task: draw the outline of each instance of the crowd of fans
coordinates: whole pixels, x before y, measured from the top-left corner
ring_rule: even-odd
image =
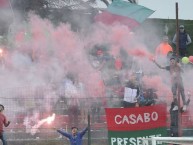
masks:
[[[124,49],[120,49],[120,50],[116,55],[112,55],[108,47],[101,45],[96,45],[88,51],[88,60],[90,64],[93,68],[97,72],[101,79],[102,80],[95,80],[98,81],[98,86],[91,86],[86,85],[79,77],[78,73],[68,72],[60,84],[61,88],[53,89],[55,91],[60,91],[59,96],[60,99],[53,104],[53,112],[55,112],[62,115],[67,114],[69,118],[68,120],[69,126],[77,126],[81,123],[86,125],[88,120],[87,117],[89,111],[91,114],[91,123],[99,122],[98,123],[102,122],[101,116],[104,112],[103,108],[108,107],[113,107],[111,108],[119,107],[126,108],[133,107],[150,106],[155,104],[160,103],[159,96],[157,92],[156,88],[150,87],[145,85],[142,78],[146,75],[140,65],[136,60],[135,62],[135,57],[128,54]],[[170,71],[171,77],[173,77],[171,72],[180,71],[180,69],[177,65],[177,69],[173,69],[170,63],[174,60],[179,59],[175,56],[175,52],[173,52],[173,48],[169,45],[167,36],[163,36],[163,40],[160,44],[155,50],[155,58],[156,60],[164,58],[166,64],[170,66],[164,67],[158,65],[159,67]],[[177,106],[176,95],[177,87],[175,82],[172,87],[172,91],[174,98],[174,102]],[[184,111],[186,110],[187,100],[186,102],[183,85],[181,91],[184,107]],[[58,107],[62,107],[57,104],[62,100],[62,104],[65,108],[66,112],[61,112],[57,110]],[[180,47],[180,58],[186,55],[185,51],[181,51],[182,48]],[[187,45],[191,43],[190,37],[187,37],[188,42],[185,44]],[[179,35],[184,38],[183,40],[185,41],[184,35]],[[180,30],[183,27],[185,26],[180,26]],[[157,63],[154,59],[153,62]],[[175,39],[175,35],[173,41],[173,43]],[[92,87],[92,89],[88,88]]]

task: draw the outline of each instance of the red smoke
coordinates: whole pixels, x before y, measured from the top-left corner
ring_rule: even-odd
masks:
[[[158,98],[159,96],[163,96],[165,100],[166,101],[171,99],[172,98],[171,89],[170,91],[170,86],[165,85],[162,80],[164,80],[159,76],[150,76],[152,77],[148,76],[144,76],[143,79],[143,81],[146,89],[146,87],[149,88],[153,88],[155,89],[157,94],[158,94]],[[171,96],[169,99],[168,96]]]
[[[128,53],[133,56],[143,58],[141,57],[145,58],[148,58],[149,60],[153,60],[154,57],[153,54],[152,54],[143,48],[135,48],[128,50]]]
[[[9,0],[0,0],[0,8],[6,7],[9,6]]]

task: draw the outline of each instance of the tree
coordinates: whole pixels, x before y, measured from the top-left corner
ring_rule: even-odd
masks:
[[[94,16],[101,10],[92,6],[96,6],[96,0],[86,0],[88,1],[80,0],[16,0],[11,2],[14,9],[20,12],[21,16],[24,20],[27,20],[29,11],[33,11],[36,14],[43,18],[46,18],[50,20],[56,25],[57,25],[62,22],[67,23],[65,22],[70,23],[74,31],[75,30],[80,29],[86,26],[86,27],[91,23],[92,23]],[[107,6],[110,4],[108,0],[100,0]],[[129,0],[129,2],[134,3],[136,3],[136,0]],[[82,18],[81,19],[81,20],[78,19]]]
[[[21,15],[25,18],[26,18],[26,17],[28,13],[28,12],[33,11],[37,14],[41,16],[45,16],[46,10],[46,9],[48,6],[48,2],[45,0],[15,0],[17,1],[13,1],[12,4],[13,9],[19,11]]]

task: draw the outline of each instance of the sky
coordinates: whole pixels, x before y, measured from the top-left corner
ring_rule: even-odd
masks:
[[[146,7],[150,9],[155,10],[155,12],[148,18],[153,18],[170,19],[176,19],[176,3],[178,3],[178,19],[191,20],[193,20],[192,8],[193,4],[193,0],[138,0],[138,4]]]

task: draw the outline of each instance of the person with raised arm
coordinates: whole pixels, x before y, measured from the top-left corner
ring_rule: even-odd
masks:
[[[10,123],[10,121],[8,121],[6,116],[3,114],[4,108],[4,107],[1,103],[0,105],[0,138],[2,141],[3,145],[7,145],[7,142],[6,137],[4,133],[3,127],[8,127]]]
[[[58,129],[57,132],[58,132],[69,139],[70,143],[70,145],[82,145],[82,139],[85,134],[88,130],[88,127],[87,127],[80,132],[79,132],[77,127],[72,127],[71,129],[71,133],[67,133],[67,132],[61,129]]]
[[[173,111],[178,110],[178,104],[177,93],[177,89],[179,89],[179,92],[182,98],[183,104],[182,111],[186,111],[187,107],[187,102],[185,97],[184,88],[183,82],[181,74],[183,71],[180,65],[174,56],[170,58],[170,65],[166,66],[161,66],[161,65],[157,63],[155,59],[153,59],[153,61],[160,69],[164,69],[169,71],[170,72],[171,80],[172,87],[171,88],[173,96],[173,100],[174,104]]]

